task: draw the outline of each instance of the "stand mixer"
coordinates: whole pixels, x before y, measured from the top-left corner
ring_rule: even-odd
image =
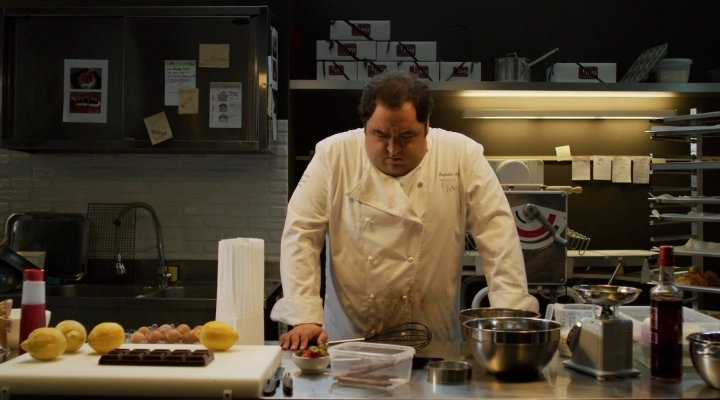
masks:
[[[601,379],[625,376],[634,376],[639,374],[639,370],[632,368],[633,326],[632,321],[619,318],[618,306],[632,302],[639,296],[641,290],[637,288],[607,285],[580,285],[572,287],[586,303],[602,306],[593,317],[586,317],[572,327],[567,338],[567,343],[572,355],[570,359],[563,362],[565,366],[594,376]]]

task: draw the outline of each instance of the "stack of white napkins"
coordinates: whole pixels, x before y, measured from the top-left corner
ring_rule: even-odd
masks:
[[[247,238],[222,239],[219,243],[216,319],[227,323],[234,327],[239,335],[238,345],[264,345],[264,243],[263,239]]]

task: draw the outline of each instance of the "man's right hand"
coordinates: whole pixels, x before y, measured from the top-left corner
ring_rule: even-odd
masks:
[[[294,325],[293,329],[279,337],[279,344],[283,350],[290,350],[294,351],[300,348],[307,348],[309,342],[316,342],[318,345],[327,342],[328,336],[326,331],[321,327],[315,324],[309,323],[305,324]]]

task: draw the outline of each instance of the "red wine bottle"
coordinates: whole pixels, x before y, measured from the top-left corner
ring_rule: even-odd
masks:
[[[651,333],[651,355],[650,366],[652,378],[658,379],[677,380],[682,378],[682,323],[683,319],[682,292],[674,285],[673,250],[672,246],[660,246],[659,259],[659,276],[658,285],[652,288],[650,293],[651,303],[650,329]]]

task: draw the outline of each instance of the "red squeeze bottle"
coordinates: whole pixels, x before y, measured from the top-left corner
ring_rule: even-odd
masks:
[[[36,329],[46,326],[45,307],[45,292],[44,271],[40,269],[25,269],[25,279],[22,289],[20,331],[19,344],[26,340],[30,334]],[[19,354],[26,353],[20,347]]]
[[[651,378],[660,379],[677,380],[682,378],[682,327],[683,317],[682,296],[681,291],[674,285],[673,256],[673,246],[660,246],[659,259],[659,284],[651,289],[650,295],[651,301],[651,320],[650,324],[651,336]]]

